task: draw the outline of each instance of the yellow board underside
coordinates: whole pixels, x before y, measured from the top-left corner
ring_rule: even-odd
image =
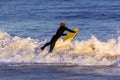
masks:
[[[77,33],[68,32],[65,39],[63,40],[66,41],[70,41],[74,39],[77,34]],[[74,31],[77,32],[80,30],[78,28],[74,28]]]

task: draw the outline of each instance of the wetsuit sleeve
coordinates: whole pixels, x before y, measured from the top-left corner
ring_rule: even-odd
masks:
[[[72,30],[67,28],[66,26],[66,30],[70,32],[74,33],[76,32]]]
[[[68,34],[62,34],[62,36],[66,36]]]

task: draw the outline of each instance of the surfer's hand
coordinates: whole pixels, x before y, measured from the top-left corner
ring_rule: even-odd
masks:
[[[78,31],[74,32],[77,34],[78,34]]]

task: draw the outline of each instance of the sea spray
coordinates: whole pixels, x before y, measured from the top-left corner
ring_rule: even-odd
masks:
[[[120,48],[120,38],[117,39],[119,40],[111,39],[107,40],[109,41],[103,42],[99,40],[94,36],[91,36],[91,38],[87,40],[81,40],[83,41],[75,40],[74,40],[70,42],[64,42],[63,39],[60,38],[56,43],[54,50],[52,53],[48,53],[49,47],[47,47],[41,54],[39,51],[41,46],[43,46],[48,40],[41,41],[37,39],[31,39],[30,37],[26,38],[22,38],[18,36],[10,36],[8,33],[4,32],[0,32],[0,40],[1,44],[0,49],[0,61],[1,63],[5,62],[12,63],[16,62],[21,63],[32,63],[30,62],[35,63],[70,63],[82,65],[110,65],[115,64],[116,61],[119,66],[120,52],[119,53]],[[44,55],[44,54],[49,54],[45,56]]]

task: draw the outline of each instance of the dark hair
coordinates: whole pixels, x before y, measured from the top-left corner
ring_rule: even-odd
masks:
[[[60,25],[61,26],[65,27],[65,22],[61,22]]]

